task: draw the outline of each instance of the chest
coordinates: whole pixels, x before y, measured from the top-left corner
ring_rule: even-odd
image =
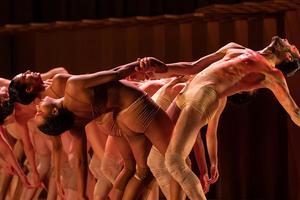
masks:
[[[265,75],[258,73],[251,73],[245,76],[241,79],[241,83],[246,84],[258,84],[265,80]]]

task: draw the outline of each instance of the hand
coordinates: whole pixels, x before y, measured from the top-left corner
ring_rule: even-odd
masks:
[[[206,193],[208,192],[210,187],[209,178],[207,173],[204,174],[204,175],[200,177],[200,181],[202,186],[203,192]]]
[[[139,71],[135,71],[135,72],[131,74],[131,75],[126,78],[127,80],[132,81],[139,81],[148,80],[149,78],[149,74],[147,74],[143,72]]]
[[[212,165],[210,169],[211,176],[209,180],[209,184],[213,184],[214,183],[218,180],[219,174],[218,167],[216,165]]]
[[[167,68],[166,64],[159,60],[153,57],[147,57],[140,59],[139,57],[138,61],[140,65],[138,66],[140,67],[136,67],[136,71],[151,71],[155,73],[162,73],[167,72]]]

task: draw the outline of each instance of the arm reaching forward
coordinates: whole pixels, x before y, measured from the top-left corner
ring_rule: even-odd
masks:
[[[283,75],[279,70],[275,69],[268,74],[264,83],[266,87],[270,89],[272,91],[279,102],[283,107],[289,115],[294,123],[298,126],[300,127],[300,110],[299,108],[291,96],[285,79]]]

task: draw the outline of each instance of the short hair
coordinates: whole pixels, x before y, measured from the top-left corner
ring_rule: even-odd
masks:
[[[48,135],[55,136],[57,136],[68,130],[69,130],[73,127],[74,123],[74,115],[72,112],[65,108],[61,107],[62,108],[58,108],[58,114],[54,115],[47,116],[44,123],[38,126],[39,130]]]
[[[22,104],[27,105],[29,104],[38,96],[39,92],[35,91],[28,93],[26,90],[26,89],[28,85],[23,83],[18,82],[13,80],[11,80],[11,81],[8,88],[9,95],[11,100],[15,102],[18,102]]]
[[[0,124],[1,126],[4,122],[4,121],[6,118],[7,117],[13,113],[14,107],[14,103],[8,99],[7,100],[3,100],[1,103],[0,108]]]
[[[300,63],[298,55],[296,54],[289,48],[284,44],[279,36],[275,36],[272,38],[273,44],[269,48],[270,51],[278,57],[281,58],[287,52],[291,53],[292,59],[291,61],[283,61],[280,63],[276,65],[276,68],[280,70],[285,76],[290,77],[294,75],[300,68]]]

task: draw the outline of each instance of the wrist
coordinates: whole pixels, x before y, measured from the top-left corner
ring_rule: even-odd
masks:
[[[217,167],[218,166],[218,162],[217,161],[211,162],[210,168],[211,167],[212,168],[213,167]]]

